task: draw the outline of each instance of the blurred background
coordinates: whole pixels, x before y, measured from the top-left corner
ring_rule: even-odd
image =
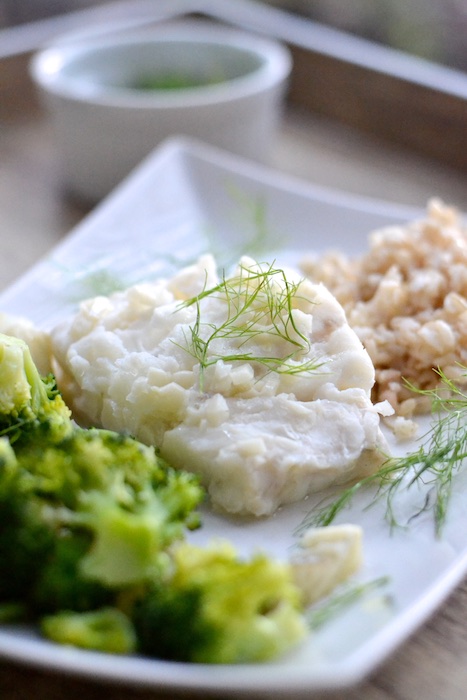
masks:
[[[467,43],[465,39],[467,30],[467,0],[269,0],[269,4],[279,6],[293,12],[332,26],[339,29],[415,55],[459,69],[467,70]]]
[[[0,0],[0,26],[4,27],[41,19],[67,12],[101,4],[96,0]]]
[[[467,0],[258,0],[356,35],[460,70],[467,70]],[[11,26],[67,12],[104,4],[103,0],[0,0],[0,27]]]
[[[291,48],[294,66],[287,95],[285,117],[272,154],[272,164],[282,170],[323,185],[402,203],[424,203],[432,192],[467,209],[467,135],[466,124],[467,77],[467,0],[199,0],[200,7],[224,22],[279,38]],[[32,181],[31,185],[46,216],[55,215],[45,207],[47,202],[57,207],[58,215],[70,216],[69,201],[64,209],[52,128],[28,73],[30,54],[53,35],[103,22],[107,29],[108,15],[105,8],[112,5],[111,22],[133,18],[131,0],[0,0],[0,32],[0,67],[0,206],[18,219],[20,208],[13,206],[17,182]],[[183,0],[135,0],[143,20],[185,11]],[[30,228],[37,229],[38,211],[30,214]],[[285,10],[291,15],[291,22],[285,22],[276,9]],[[2,198],[2,182],[12,183]],[[187,7],[197,7],[197,1],[186,0]],[[61,230],[71,227],[68,217]]]

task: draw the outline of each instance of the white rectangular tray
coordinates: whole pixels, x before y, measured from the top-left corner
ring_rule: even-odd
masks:
[[[262,261],[292,264],[305,252],[336,248],[352,254],[365,250],[368,232],[384,225],[413,219],[420,211],[317,187],[184,138],[172,139],[161,146],[54,250],[0,296],[0,310],[25,316],[44,327],[51,326],[85,297],[156,275],[165,275],[210,249],[227,266],[235,262],[240,254],[250,253]],[[32,630],[14,627],[0,627],[0,655],[21,662],[100,679],[108,679],[160,689],[189,689],[193,692],[276,696],[311,696],[318,691],[349,687],[364,678],[421,624],[450,593],[467,570],[467,478],[461,474],[457,479],[452,506],[442,539],[436,539],[429,515],[418,518],[409,529],[390,532],[380,505],[364,510],[364,497],[343,514],[341,522],[355,522],[364,526],[364,564],[357,580],[366,581],[388,575],[387,592],[393,603],[378,606],[356,605],[314,635],[295,653],[272,664],[235,667],[181,664],[134,657],[118,657],[60,647],[39,638]],[[192,536],[202,543],[214,535],[231,538],[243,552],[262,549],[276,556],[284,556],[294,539],[294,531],[310,509],[310,501],[282,509],[275,517],[248,523],[228,520],[206,511],[202,530]]]

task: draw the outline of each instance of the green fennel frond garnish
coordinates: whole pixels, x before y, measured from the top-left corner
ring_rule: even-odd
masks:
[[[329,525],[351,502],[357,493],[367,487],[372,486],[376,487],[368,507],[381,500],[385,501],[385,516],[391,527],[401,526],[396,513],[396,504],[399,497],[414,487],[425,488],[425,496],[422,505],[415,506],[410,520],[426,511],[432,511],[436,536],[440,535],[446,520],[453,484],[453,478],[461,469],[467,456],[467,395],[440,370],[437,371],[441,381],[440,387],[428,390],[421,390],[411,387],[415,391],[431,398],[432,402],[433,419],[430,429],[422,439],[421,446],[416,450],[404,456],[388,458],[377,472],[360,480],[342,491],[336,498],[321,505],[305,518],[298,531],[307,527]]]
[[[294,303],[299,297],[300,282],[291,282],[282,270],[269,264],[257,266],[253,269],[240,266],[238,274],[228,278],[224,275],[217,285],[205,289],[198,295],[182,303],[178,308],[196,307],[196,317],[185,336],[184,348],[200,365],[200,383],[202,389],[204,370],[220,361],[256,363],[268,371],[293,375],[316,370],[321,364],[315,360],[305,357],[311,348],[310,338],[297,326],[294,310]],[[203,312],[203,301],[209,297],[221,300],[225,308],[224,318],[217,323],[205,319]],[[279,340],[286,351],[278,356],[254,353],[251,349],[251,342],[267,340]],[[216,341],[233,341],[235,352],[223,354],[215,351]],[[268,342],[259,342],[267,349]]]
[[[386,576],[369,581],[345,587],[344,590],[335,593],[308,611],[306,616],[308,625],[311,630],[316,631],[334,619],[344,611],[359,602],[363,600],[376,590],[388,584],[390,579]]]

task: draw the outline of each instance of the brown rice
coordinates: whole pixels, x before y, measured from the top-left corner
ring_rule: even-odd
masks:
[[[373,399],[377,401],[388,400],[398,415],[408,418],[427,411],[430,405],[429,399],[413,392],[407,385],[407,381],[421,389],[435,388],[439,383],[438,368],[459,385],[467,385],[465,373],[467,365],[467,230],[458,211],[433,198],[428,204],[425,218],[400,226],[390,226],[369,234],[369,250],[359,258],[352,259],[338,252],[330,252],[320,256],[308,255],[302,262],[302,271],[314,281],[321,281],[333,292],[345,309],[350,323],[366,348],[375,366],[376,376]]]

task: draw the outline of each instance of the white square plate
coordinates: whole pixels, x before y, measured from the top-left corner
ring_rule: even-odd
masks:
[[[419,211],[316,187],[192,141],[171,139],[156,150],[130,177],[46,257],[0,296],[0,310],[26,317],[47,328],[75,307],[79,299],[142,279],[168,274],[210,249],[226,267],[246,252],[265,262],[292,264],[304,253],[332,248],[355,254],[364,250],[370,230],[415,218]],[[381,503],[364,510],[367,500],[356,500],[339,520],[363,525],[365,562],[356,581],[370,581],[382,576],[390,577],[385,590],[392,602],[383,597],[355,605],[312,636],[298,651],[272,664],[235,667],[194,665],[133,657],[120,657],[60,647],[41,639],[31,630],[12,626],[0,628],[0,655],[14,660],[64,672],[161,689],[189,689],[193,692],[276,696],[312,695],[314,691],[350,687],[372,671],[443,601],[467,571],[467,513],[466,476],[458,476],[449,515],[441,540],[436,538],[429,514],[421,515],[406,529],[390,532]],[[279,510],[275,517],[252,522],[236,521],[205,512],[203,529],[191,536],[201,544],[214,535],[231,538],[243,552],[262,549],[275,556],[285,556],[294,539],[294,532],[310,509],[312,500]]]

